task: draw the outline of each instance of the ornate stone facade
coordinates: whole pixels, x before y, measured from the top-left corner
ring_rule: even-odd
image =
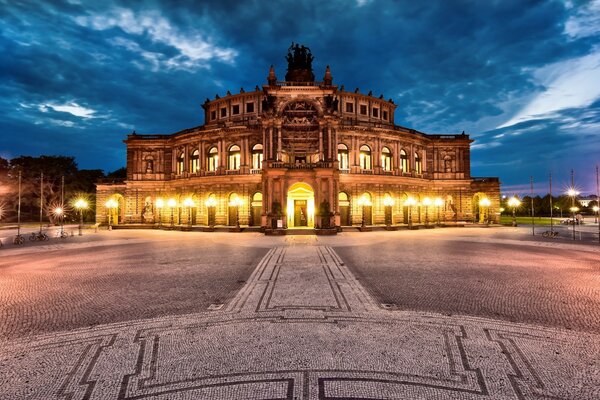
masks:
[[[247,225],[268,229],[301,227],[330,229],[354,225],[409,225],[448,221],[488,222],[497,220],[500,203],[498,178],[472,178],[470,172],[470,137],[465,134],[433,135],[396,125],[394,121],[395,102],[383,98],[348,90],[334,84],[329,66],[321,82],[314,82],[310,49],[293,44],[289,51],[286,81],[278,81],[273,66],[269,70],[268,84],[249,92],[243,91],[204,102],[205,124],[169,135],[141,135],[133,133],[127,137],[127,180],[122,184],[97,184],[97,223],[107,223],[110,213],[111,223],[178,225]],[[110,211],[101,206],[110,198],[116,200],[117,208]]]

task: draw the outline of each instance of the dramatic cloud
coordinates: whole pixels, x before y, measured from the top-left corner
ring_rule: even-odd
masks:
[[[0,156],[9,157],[24,154],[63,154],[76,156],[81,167],[113,170],[125,164],[125,150],[122,140],[133,129],[141,133],[170,133],[203,123],[202,102],[207,98],[264,84],[269,65],[273,64],[280,80],[286,73],[285,53],[292,40],[309,46],[315,56],[315,74],[319,80],[329,64],[336,84],[395,100],[397,123],[430,133],[468,133],[476,140],[472,148],[472,172],[474,176],[499,176],[507,189],[527,184],[530,176],[541,183],[551,169],[558,179],[567,179],[572,167],[584,191],[592,187],[594,166],[600,158],[600,1],[515,1],[390,2],[366,0],[322,2],[303,0],[272,2],[227,0],[198,2],[160,1],[127,2],[122,0],[88,1],[18,2],[0,0],[0,91]]]

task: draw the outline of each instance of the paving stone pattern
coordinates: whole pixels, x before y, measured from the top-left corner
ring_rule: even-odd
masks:
[[[600,336],[596,334],[505,322],[475,317],[459,317],[385,309],[363,287],[332,248],[318,243],[304,243],[291,240],[266,252],[244,286],[226,306],[217,311],[118,323],[0,342],[0,386],[4,399],[322,399],[600,399]]]

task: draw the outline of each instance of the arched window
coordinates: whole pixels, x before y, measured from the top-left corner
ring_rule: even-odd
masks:
[[[184,152],[180,152],[176,160],[176,173],[178,174],[182,174],[184,171]]]
[[[348,170],[349,168],[349,154],[348,147],[344,144],[340,143],[339,145],[338,143],[338,155],[339,169],[344,170]]]
[[[218,152],[217,147],[213,147],[209,149],[207,157],[207,170],[210,171],[216,171],[218,168]]]
[[[400,160],[402,172],[409,172],[408,158],[407,154],[405,150],[401,150],[400,153]]]
[[[349,201],[349,197],[347,193],[345,192],[339,192],[338,197],[338,202],[340,206],[348,206],[350,205]]]
[[[422,172],[422,160],[419,155],[419,154],[415,152],[415,171],[417,174],[421,174]]]
[[[190,173],[197,173],[199,169],[199,150],[195,149],[190,156],[190,170],[189,168]]]
[[[263,155],[263,145],[259,143],[260,144],[255,144],[252,148],[252,169],[262,169]]]
[[[240,165],[241,155],[240,148],[238,145],[234,145],[229,148],[228,157],[228,169],[231,170],[238,170],[240,169]]]
[[[391,171],[392,169],[392,155],[390,149],[387,147],[383,147],[382,150],[381,160],[382,162],[382,167],[384,171]]]
[[[359,159],[360,157],[360,165],[361,169],[367,170],[371,170],[372,169],[371,156],[371,151],[370,147],[366,145],[362,145],[360,148]]]

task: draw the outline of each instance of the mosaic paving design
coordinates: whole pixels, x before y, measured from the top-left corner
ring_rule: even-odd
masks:
[[[600,399],[600,336],[591,334],[465,317],[447,317],[430,314],[389,310],[376,303],[331,247],[292,244],[269,250],[236,297],[219,310],[198,314],[114,324],[37,337],[33,340],[0,343],[0,386],[3,399],[299,399],[557,399]]]

